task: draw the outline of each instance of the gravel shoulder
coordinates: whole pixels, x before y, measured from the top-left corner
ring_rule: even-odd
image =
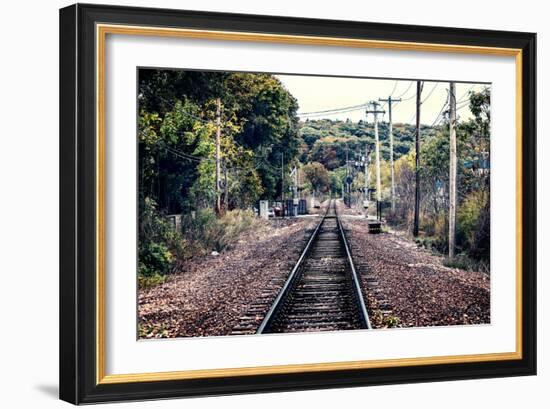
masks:
[[[443,266],[444,258],[419,247],[405,236],[394,233],[368,234],[368,221],[364,218],[343,216],[342,220],[357,269],[361,276],[364,291],[368,301],[369,312],[375,327],[385,327],[390,326],[411,327],[475,324],[490,324],[490,276],[483,272],[471,272]],[[342,207],[340,213],[346,213]]]
[[[138,293],[138,321],[141,329],[140,338],[164,338],[214,336],[229,335],[249,306],[265,292],[265,288],[270,287],[272,292],[277,293],[278,289],[272,287],[274,282],[280,281],[282,283],[298,259],[306,241],[319,220],[315,217],[264,221],[251,231],[243,234],[234,248],[223,252],[218,256],[203,257],[189,260],[179,272],[169,277],[165,283]]]

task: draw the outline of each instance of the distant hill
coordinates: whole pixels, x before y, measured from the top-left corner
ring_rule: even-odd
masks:
[[[370,152],[374,152],[375,144],[374,127],[373,123],[361,120],[357,122],[325,119],[300,121],[299,135],[303,141],[301,150],[300,161],[304,163],[316,161],[324,164],[330,171],[345,165],[346,147],[350,159],[358,158],[360,151],[364,152],[366,146]],[[408,153],[414,146],[416,128],[414,124],[393,123],[394,143],[394,160]],[[378,122],[380,143],[381,159],[388,160],[390,156],[389,147],[389,124],[385,122]],[[428,139],[435,134],[436,128],[421,125],[422,140]]]

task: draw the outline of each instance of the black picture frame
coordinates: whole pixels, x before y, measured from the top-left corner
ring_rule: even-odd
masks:
[[[79,4],[60,9],[60,382],[60,398],[73,404],[196,396],[314,389],[526,375],[536,375],[536,34],[531,33],[464,29],[236,14]],[[522,283],[521,306],[523,327],[521,359],[498,361],[457,363],[246,376],[101,384],[97,382],[97,352],[96,221],[96,162],[96,23],[200,29],[305,36],[378,40],[403,42],[510,48],[520,49],[522,53],[522,218]]]

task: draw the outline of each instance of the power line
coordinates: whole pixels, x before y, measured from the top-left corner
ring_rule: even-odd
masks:
[[[315,116],[320,114],[335,113],[349,112],[350,111],[362,109],[367,107],[367,103],[363,103],[363,104],[345,107],[329,109],[327,110],[315,111],[303,113],[297,113],[298,116]]]
[[[301,117],[306,116],[315,116],[325,114],[339,113],[343,113],[350,112],[362,109],[368,107],[368,103],[365,103],[357,105],[323,110],[299,113],[296,114]],[[394,99],[399,99],[408,92],[414,82],[411,81],[408,86],[402,94]],[[392,97],[396,90],[400,80],[396,80],[393,88],[390,94]]]
[[[311,117],[323,115],[338,114],[350,112],[360,110],[368,107],[368,103],[364,103],[358,105],[336,108],[324,110],[301,113],[296,114],[300,117]],[[410,81],[408,87],[397,97],[394,99],[401,99],[400,103],[415,98],[416,94],[414,93],[408,97],[402,98],[410,89],[415,81]],[[436,82],[428,94],[422,101],[422,103],[426,102],[431,96],[434,92],[436,88],[440,85],[440,82]],[[393,94],[397,88],[400,81],[396,80],[391,94],[393,98]],[[470,89],[473,88],[474,84]]]
[[[412,86],[414,82],[415,81],[411,81],[409,84],[409,85],[405,91],[395,98],[398,99],[404,96],[409,90]],[[393,95],[393,92],[392,93]]]
[[[438,82],[435,83],[435,84],[428,94],[421,102],[422,105],[426,100],[428,100],[433,93],[434,91],[440,83]]]
[[[198,162],[209,162],[213,163],[216,161],[215,158],[210,158],[200,157],[183,152],[171,147],[165,147],[166,150],[174,155],[187,160]],[[256,169],[262,166],[266,166],[278,171],[282,168],[273,165],[268,162],[263,158],[259,158],[261,159],[261,163],[257,163],[255,167]],[[249,170],[250,169],[240,166],[234,165],[229,167],[231,169]]]
[[[446,107],[449,102],[449,93],[447,93],[447,97],[445,102],[442,107],[435,119],[431,126],[432,127],[433,127],[440,122],[438,122],[441,116],[442,119],[442,114],[443,114]]]
[[[405,101],[406,101],[410,100],[414,98],[416,98],[416,94],[414,92],[412,95],[405,98],[402,98],[403,103]]]
[[[416,116],[416,112],[414,112],[410,119],[408,119],[410,120],[405,123],[410,124],[415,117]]]
[[[197,162],[199,163],[205,160],[208,160],[205,158],[201,159],[197,159],[192,157],[189,157],[171,149],[167,147],[166,146],[166,151],[182,159],[184,159],[190,161]]]
[[[473,84],[461,97],[457,102],[456,105],[456,109],[457,111],[469,105],[470,101],[467,99],[465,99],[476,84]],[[449,101],[449,96],[447,96],[447,100],[446,101],[443,105],[439,113],[436,117],[434,121],[431,126],[432,127],[436,126],[443,118],[442,114],[444,113],[445,108],[446,108]],[[465,102],[461,105],[460,102]]]
[[[473,89],[476,84],[472,84],[467,91],[458,99],[457,104],[458,104],[464,101],[465,100],[464,98],[468,96],[470,91]]]
[[[469,109],[469,103],[465,104],[464,104],[460,106],[457,106],[456,110],[458,113],[458,111],[468,107]]]
[[[168,146],[166,146],[165,149],[169,150],[179,155],[184,156],[190,159],[200,161],[200,160],[204,160],[205,158],[197,156],[183,152],[175,148]]]
[[[326,113],[312,115],[308,115],[304,116],[298,113],[298,117],[307,119],[312,118],[316,118],[324,116],[329,116],[338,114],[342,114],[351,112],[360,111],[366,108],[366,106],[362,106],[364,107],[360,107],[353,109],[344,110],[338,111],[330,111]]]
[[[390,94],[390,96],[393,96],[393,94],[396,90],[397,86],[399,82],[400,81],[396,80],[393,88]]]
[[[446,101],[443,105],[440,111],[433,122],[431,126],[432,128],[438,124],[439,124],[440,118],[441,116],[441,120],[443,118],[442,114],[443,114],[446,107],[447,107],[448,101]]]

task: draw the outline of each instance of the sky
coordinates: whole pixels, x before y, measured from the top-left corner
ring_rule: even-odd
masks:
[[[365,109],[361,108],[350,112],[307,115],[301,114],[345,107],[360,105],[373,100],[378,101],[379,98],[387,99],[390,95],[394,98],[402,97],[402,102],[392,104],[392,122],[414,123],[416,107],[416,81],[384,79],[348,78],[295,75],[276,75],[281,81],[285,87],[298,101],[299,106],[298,113],[301,118],[320,119],[324,118],[344,120],[349,119],[355,122],[362,120],[373,121],[373,115],[369,114],[366,119]],[[449,82],[435,82],[425,81],[422,94],[421,124],[430,125],[441,118],[440,113],[447,101]],[[467,102],[468,91],[479,91],[490,85],[484,84],[456,83],[457,113],[459,120],[467,120],[471,115]],[[379,120],[388,121],[388,106],[382,102],[379,109],[386,111],[383,117],[379,116]]]

